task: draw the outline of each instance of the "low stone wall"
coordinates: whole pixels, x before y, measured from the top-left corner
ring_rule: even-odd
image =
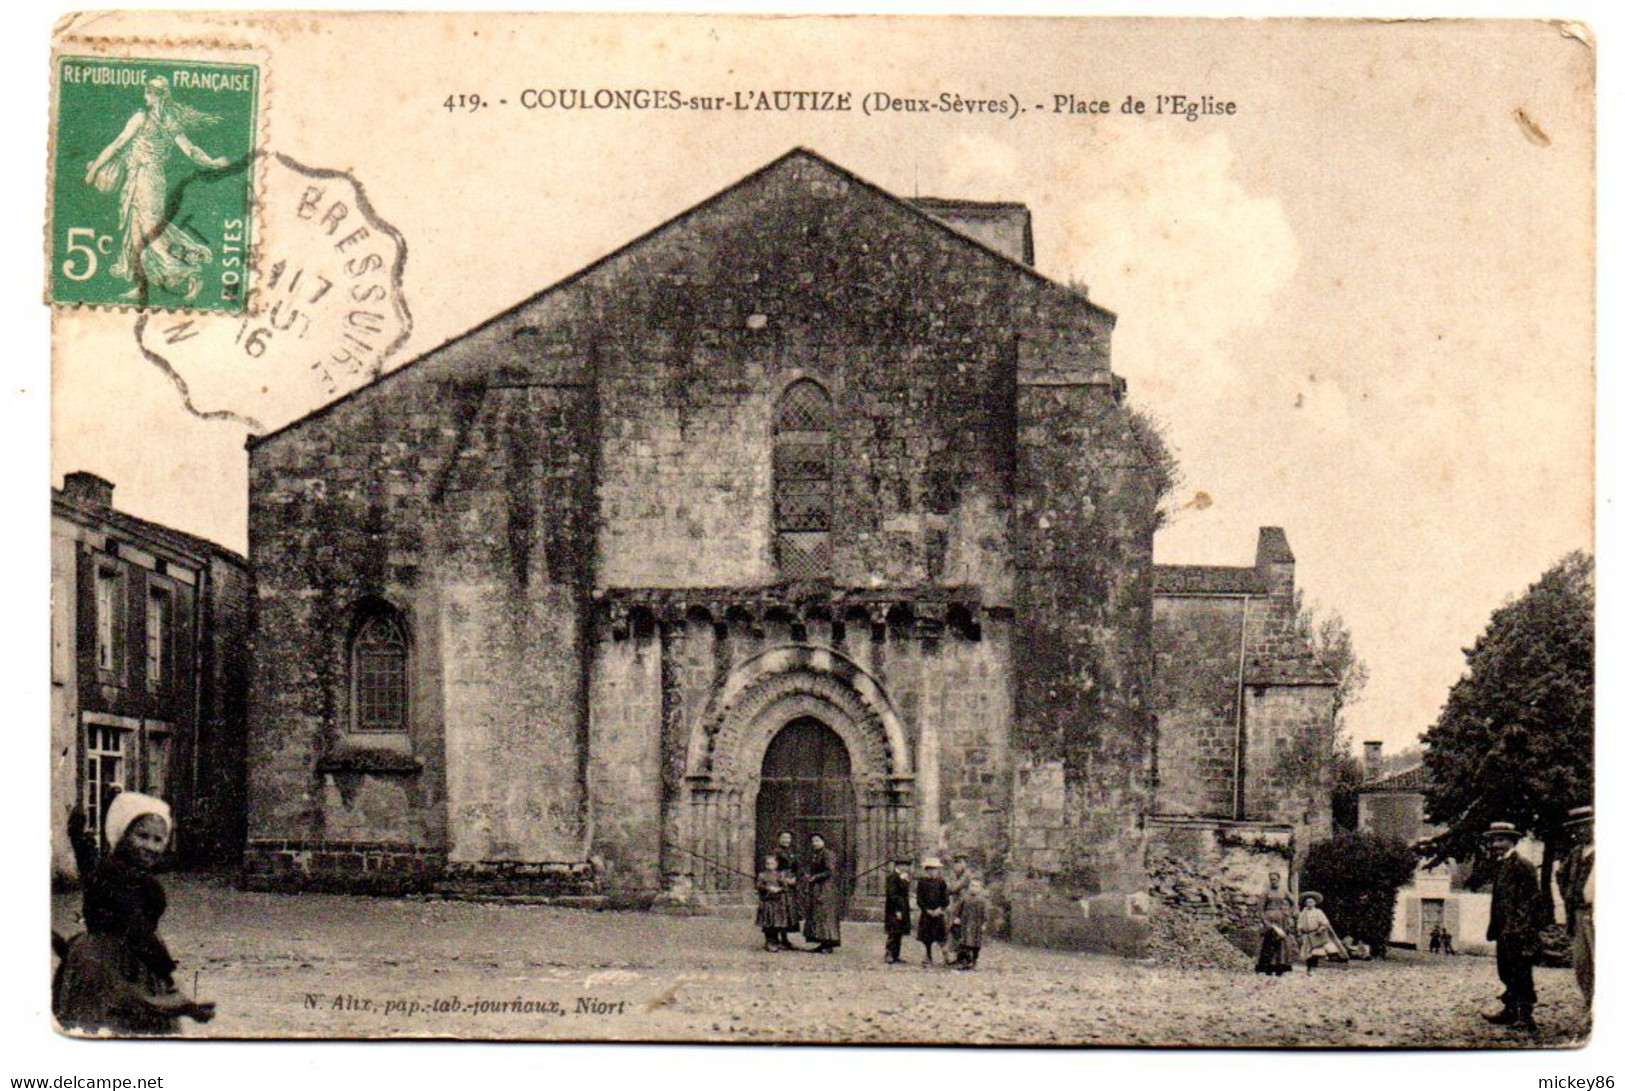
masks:
[[[602,894],[593,862],[542,862],[487,861],[475,863],[449,862],[434,890],[442,895],[476,897],[487,895],[528,898],[593,898]]]
[[[432,889],[447,867],[445,851],[410,844],[327,840],[266,840],[250,840],[243,854],[242,887],[254,891],[384,894],[422,893]]]
[[[581,904],[596,908],[604,899],[594,862],[522,862],[518,861],[448,862],[445,851],[402,843],[325,840],[256,840],[249,843],[244,856],[242,884],[246,890],[375,894],[431,894],[449,897],[498,897],[513,900],[558,900],[560,904]]]
[[[1290,888],[1296,843],[1292,825],[1179,816],[1152,816],[1147,819],[1146,864],[1151,896],[1170,911],[1209,922],[1236,946],[1250,952],[1256,949],[1261,907],[1272,872],[1279,873]]]
[[[1013,942],[1035,946],[1115,954],[1127,957],[1140,957],[1144,952],[1150,925],[1150,902],[1143,893],[1106,893],[1066,897],[1053,890],[1038,888],[1017,888],[1009,894],[1008,909],[1009,937]]]

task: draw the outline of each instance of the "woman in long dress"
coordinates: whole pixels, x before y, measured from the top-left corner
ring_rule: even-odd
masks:
[[[836,854],[828,848],[820,835],[814,834],[810,841],[811,847],[804,882],[807,911],[803,935],[806,940],[815,945],[814,950],[819,953],[830,953],[841,944],[840,920],[841,914],[838,863]]]
[[[211,169],[230,165],[227,159],[209,156],[190,141],[187,131],[215,123],[218,118],[173,101],[168,81],[160,77],[146,82],[145,109],[134,112],[118,136],[87,166],[86,182],[102,192],[120,191],[118,250],[108,272],[117,279],[136,282],[125,297],[134,298],[141,292],[143,283],[195,299],[201,288],[201,270],[213,261],[211,248],[185,230],[168,221],[168,185],[165,167],[172,148],[198,164]]]
[[[1293,956],[1294,905],[1289,893],[1283,888],[1280,873],[1271,873],[1270,878],[1270,890],[1266,893],[1261,909],[1261,931],[1260,946],[1255,972],[1279,977],[1291,971]]]

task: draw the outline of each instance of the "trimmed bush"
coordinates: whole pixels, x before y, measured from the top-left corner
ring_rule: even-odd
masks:
[[[1375,957],[1385,955],[1392,927],[1397,891],[1411,880],[1417,864],[1415,853],[1403,841],[1362,831],[1338,833],[1328,840],[1314,844],[1308,852],[1299,880],[1300,891],[1317,891],[1325,897],[1323,907],[1340,937],[1353,936],[1370,946]]]

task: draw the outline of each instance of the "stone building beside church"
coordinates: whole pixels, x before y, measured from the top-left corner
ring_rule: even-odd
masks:
[[[246,880],[258,888],[608,893],[636,901],[679,889],[713,905],[746,900],[764,837],[820,830],[836,847],[855,909],[876,895],[887,857],[961,848],[989,875],[1018,938],[1129,950],[1143,929],[1151,843],[1192,851],[1254,828],[1288,855],[1329,825],[1330,679],[1292,634],[1292,556],[1279,530],[1265,530],[1250,568],[1158,568],[1151,560],[1157,486],[1109,361],[1113,314],[1034,270],[1030,216],[1021,205],[899,199],[800,148],[548,289],[376,381],[250,444],[250,541],[256,584]]]

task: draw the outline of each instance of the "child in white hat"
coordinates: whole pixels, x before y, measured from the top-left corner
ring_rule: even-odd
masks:
[[[168,900],[153,872],[168,846],[173,823],[169,805],[155,797],[126,790],[113,799],[104,821],[108,852],[85,881],[84,916],[86,931],[68,943],[53,983],[53,1010],[59,1023],[66,1029],[108,1030],[118,1034],[147,1035],[176,1033],[182,1015],[205,1023],[214,1016],[214,1004],[196,1002],[176,989],[173,977],[176,964],[156,930]]]

